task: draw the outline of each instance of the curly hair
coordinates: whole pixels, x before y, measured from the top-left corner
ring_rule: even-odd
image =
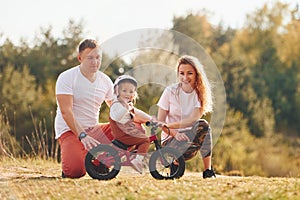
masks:
[[[192,56],[186,55],[184,55],[179,58],[177,62],[177,73],[179,73],[179,66],[182,64],[190,64],[194,69],[196,73],[195,90],[197,94],[199,101],[201,104],[201,108],[200,108],[202,113],[205,114],[212,111],[213,104],[212,97],[211,86],[206,74],[203,66],[197,58]]]

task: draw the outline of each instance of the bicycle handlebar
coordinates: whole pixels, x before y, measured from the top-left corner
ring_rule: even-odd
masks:
[[[151,127],[149,126],[154,127],[158,127],[158,123],[156,122],[147,121],[146,123],[145,123],[147,127]]]
[[[144,124],[148,127],[157,128],[161,126],[160,123],[151,121],[148,121]],[[166,125],[162,126],[165,127],[169,129]]]

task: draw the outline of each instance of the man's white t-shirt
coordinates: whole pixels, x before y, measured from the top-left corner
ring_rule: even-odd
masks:
[[[96,75],[96,79],[94,82],[90,82],[81,72],[79,66],[77,66],[72,68],[61,73],[58,78],[56,84],[56,94],[68,94],[73,96],[73,112],[76,119],[81,124],[84,129],[96,126],[99,122],[100,107],[104,101],[113,99],[113,84],[111,80],[107,75],[100,71],[97,71]],[[58,105],[55,120],[55,127],[56,139],[60,137],[63,133],[70,130],[63,118],[59,107]]]
[[[157,105],[162,109],[168,111],[168,114],[166,118],[166,123],[168,123],[177,122],[181,120],[189,117],[195,108],[200,108],[201,106],[196,92],[194,89],[191,93],[187,93],[183,91],[181,87],[178,87],[179,82],[166,88],[161,96]],[[162,135],[162,140],[166,138],[168,136],[167,134],[163,132]],[[192,128],[190,127],[186,127],[185,129],[188,128]]]

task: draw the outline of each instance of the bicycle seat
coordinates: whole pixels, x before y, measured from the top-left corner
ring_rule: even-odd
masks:
[[[129,146],[120,141],[115,139],[116,140],[112,140],[112,143],[116,146],[121,149],[126,150],[130,147]]]

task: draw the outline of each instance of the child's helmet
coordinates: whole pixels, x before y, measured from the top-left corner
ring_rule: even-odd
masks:
[[[122,75],[120,76],[116,79],[114,83],[114,87],[118,85],[124,81],[128,81],[134,84],[136,88],[138,84],[137,83],[136,79],[129,75]]]

